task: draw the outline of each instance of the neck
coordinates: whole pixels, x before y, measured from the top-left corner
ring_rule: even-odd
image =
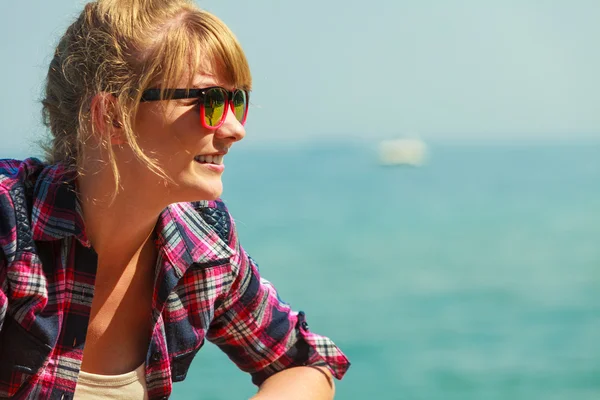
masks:
[[[113,199],[112,195],[115,187],[112,172],[109,168],[105,168],[96,173],[81,175],[78,179],[78,189],[84,217],[86,234],[98,256],[102,264],[118,267],[122,267],[136,261],[144,248],[151,249],[154,229],[160,214],[167,205],[155,200],[163,196],[153,195],[147,191],[139,190],[140,185],[131,186],[131,181],[133,177],[123,176],[122,187]]]

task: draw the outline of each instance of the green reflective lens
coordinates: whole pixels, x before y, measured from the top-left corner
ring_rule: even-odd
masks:
[[[217,126],[221,121],[224,115],[227,98],[227,93],[223,90],[219,88],[212,88],[206,92],[204,99],[204,103],[205,123],[209,126]]]
[[[234,94],[233,99],[233,107],[236,118],[238,121],[243,122],[246,113],[247,105],[247,96],[245,91],[241,90],[237,90]]]

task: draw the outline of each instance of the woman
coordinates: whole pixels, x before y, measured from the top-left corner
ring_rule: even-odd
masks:
[[[46,160],[0,160],[0,397],[43,399],[102,398],[169,398],[173,383],[184,379],[193,358],[206,338],[219,346],[259,387],[256,399],[328,399],[333,397],[332,375],[341,380],[350,363],[330,339],[310,332],[302,312],[294,312],[279,297],[270,283],[260,278],[256,264],[240,246],[231,216],[221,201],[223,159],[232,145],[243,138],[251,78],[246,58],[233,34],[220,20],[185,0],[100,0],[88,4],[60,41],[48,72],[43,112],[52,136]]]

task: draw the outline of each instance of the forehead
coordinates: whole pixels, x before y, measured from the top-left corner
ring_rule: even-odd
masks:
[[[201,88],[209,86],[222,86],[228,88],[233,88],[233,83],[228,78],[223,66],[223,63],[218,60],[209,60],[206,57],[196,62],[190,62],[185,69],[180,81],[180,84],[187,88]]]

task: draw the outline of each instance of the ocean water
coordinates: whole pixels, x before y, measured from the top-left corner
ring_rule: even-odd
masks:
[[[285,300],[306,312],[312,331],[328,335],[345,351],[353,365],[344,379],[337,383],[337,399],[452,399],[595,400],[600,398],[600,145],[497,146],[432,146],[429,164],[421,168],[379,167],[372,144],[320,144],[272,147],[245,146],[232,150],[226,169],[224,198],[236,219],[242,243],[260,265],[262,275],[274,283]],[[192,364],[187,380],[174,386],[174,399],[244,399],[256,392],[248,376],[238,370],[217,347],[207,343]]]

